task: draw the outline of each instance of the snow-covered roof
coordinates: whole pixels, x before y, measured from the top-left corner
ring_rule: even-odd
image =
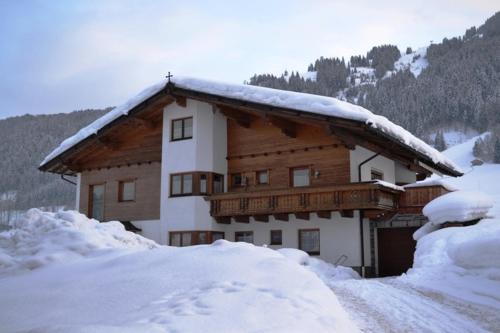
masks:
[[[362,107],[330,97],[274,89],[242,84],[235,84],[195,78],[178,76],[171,79],[174,87],[243,101],[300,111],[361,122],[388,135],[431,159],[434,163],[444,165],[461,173],[460,168],[452,161],[435,149],[403,128],[391,122],[385,117],[376,115]],[[102,128],[116,119],[127,114],[133,108],[166,87],[166,81],[164,80],[146,89],[125,103],[110,111],[105,115],[79,131],[74,135],[65,140],[52,152],[45,158],[41,165],[45,164],[83,140],[96,133]]]

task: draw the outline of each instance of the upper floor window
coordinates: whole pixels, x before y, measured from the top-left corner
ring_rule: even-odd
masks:
[[[119,183],[118,198],[120,202],[133,201],[135,200],[135,180],[128,180],[124,181],[120,181]]]
[[[384,179],[384,175],[383,172],[380,171],[375,169],[371,169],[371,180],[382,180]]]
[[[292,187],[298,187],[309,186],[310,184],[310,171],[309,167],[299,167],[295,168],[291,168],[291,183]]]
[[[231,175],[231,183],[232,187],[237,187],[244,186],[245,184],[245,180],[244,176],[240,173],[235,173]]]
[[[177,196],[200,195],[206,195],[223,192],[223,176],[219,174],[208,172],[191,172],[187,173],[171,174],[170,179],[170,196],[174,197]]]
[[[193,176],[190,172],[185,174],[179,174],[171,175],[171,196],[175,196],[188,195],[192,194],[193,188],[193,181],[192,183]]]
[[[171,140],[174,141],[178,140],[191,139],[193,135],[193,119],[194,118],[190,117],[188,118],[176,119],[172,120],[171,127]]]
[[[261,170],[256,172],[256,176],[257,184],[260,185],[269,184],[269,174],[268,170]]]

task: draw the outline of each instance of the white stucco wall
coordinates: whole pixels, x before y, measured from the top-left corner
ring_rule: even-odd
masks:
[[[161,224],[160,220],[145,220],[141,221],[131,221],[133,225],[134,225],[138,228],[142,229],[142,230],[139,234],[145,237],[153,240],[158,243],[161,243]]]
[[[201,171],[214,172],[227,175],[227,139],[226,118],[217,111],[209,104],[188,99],[186,107],[181,107],[174,103],[164,109],[162,157],[161,203],[161,244],[168,244],[168,231],[197,230],[217,230],[213,220],[209,214],[209,204],[201,196],[169,197],[170,179],[170,174],[182,172]],[[172,119],[193,117],[193,138],[188,140],[170,141]]]
[[[383,156],[380,155],[368,162],[362,166],[361,175],[361,181],[367,181],[371,180],[371,170],[372,168],[377,170],[383,172],[384,176],[384,180],[391,183],[395,183],[395,163],[394,161]],[[358,182],[358,165],[375,154],[377,153],[360,146],[356,146],[354,150],[350,150],[350,162],[351,178],[351,182]]]
[[[410,170],[405,166],[398,162],[396,162],[395,165],[395,179],[397,183],[412,183],[416,182],[416,172]]]
[[[306,220],[296,219],[293,214],[289,214],[289,221],[276,221],[273,216],[269,218],[269,222],[259,222],[250,217],[250,223],[237,223],[233,221],[228,225],[224,225],[225,238],[230,241],[234,241],[235,231],[253,231],[254,244],[260,246],[265,244],[272,248],[298,248],[298,233],[299,229],[303,229],[320,228],[320,258],[332,263],[335,263],[341,255],[346,255],[348,258],[343,265],[350,266],[360,266],[361,262],[359,237],[360,237],[358,212],[356,211],[353,218],[342,218],[338,212],[332,212],[332,217],[330,220],[318,218],[314,212],[310,216],[310,220]],[[369,232],[368,225],[366,220],[364,229],[365,249],[365,265],[370,265]],[[274,245],[270,245],[270,230],[282,230],[282,238],[283,244],[280,246]]]

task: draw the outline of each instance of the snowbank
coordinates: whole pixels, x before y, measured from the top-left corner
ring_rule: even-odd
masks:
[[[289,248],[284,248],[276,250],[287,258],[299,264],[304,266],[309,270],[313,272],[326,284],[330,286],[334,281],[352,279],[361,279],[360,275],[350,267],[338,266],[328,263],[320,259],[311,257],[305,252],[301,250]]]
[[[491,197],[481,192],[465,191],[456,191],[454,192],[448,193],[433,200],[426,205],[423,209],[423,214],[429,219],[429,223],[433,225],[439,225],[448,222],[465,222],[486,217],[487,213],[493,206],[494,202]]]
[[[341,101],[335,98],[248,85],[227,83],[188,77],[176,76],[172,80],[176,87],[246,101],[329,116],[353,120],[362,122],[389,135],[397,140],[427,156],[435,163],[441,163],[460,172],[460,168],[438,151],[400,126],[393,123],[385,117],[374,114],[368,110],[356,105]],[[61,143],[58,147],[45,158],[41,166],[86,138],[96,133],[103,127],[123,115],[127,114],[134,107],[143,101],[157,93],[165,86],[166,82],[162,81],[148,88],[122,105],[112,110],[106,114]]]
[[[79,214],[70,211],[51,214],[33,210],[21,221],[16,223],[13,230],[2,234],[1,251],[9,257],[10,267],[0,266],[0,320],[0,332],[28,331],[39,332],[281,332],[358,332],[357,328],[340,305],[334,293],[313,273],[274,250],[245,243],[233,243],[221,240],[209,245],[174,248],[156,245],[124,230],[116,224],[86,220]],[[58,259],[40,269],[12,271],[12,263],[20,265],[27,257],[47,258],[52,255]]]
[[[117,222],[101,223],[75,211],[45,212],[38,209],[31,209],[25,215],[11,223],[11,229],[0,234],[0,275],[19,271],[35,269],[56,262],[65,262],[84,257],[98,256],[100,252],[118,249],[132,251],[139,251],[159,247],[156,243],[133,233],[127,232],[121,223]]]
[[[442,291],[460,298],[479,303],[500,308],[500,219],[484,219],[475,225],[464,227],[451,227],[438,230],[422,237],[418,240],[415,254],[413,267],[400,279],[431,289]]]

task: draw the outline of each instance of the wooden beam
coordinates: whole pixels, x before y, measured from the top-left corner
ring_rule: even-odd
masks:
[[[240,215],[238,216],[234,216],[235,222],[242,223],[249,223],[249,216],[247,215]]]
[[[231,218],[226,216],[222,217],[215,217],[216,222],[222,224],[230,224],[231,222]]]
[[[187,98],[183,96],[175,96],[175,101],[178,106],[183,107],[185,108],[187,105]]]
[[[159,124],[156,124],[152,121],[137,117],[138,116],[132,116],[131,118],[130,116],[127,122],[132,125],[134,126],[143,127],[147,129],[154,129]]]
[[[331,211],[319,211],[318,210],[317,215],[320,218],[327,219],[331,219],[332,213]]]
[[[249,128],[252,120],[253,120],[253,116],[241,110],[235,109],[227,106],[221,105],[217,105],[218,108],[221,113],[228,118],[233,120],[237,122],[238,125],[245,128]]]
[[[340,215],[343,217],[352,218],[354,215],[354,211],[352,210],[340,210]]]
[[[269,215],[255,215],[253,216],[255,220],[255,221],[262,222],[269,222]]]
[[[96,143],[107,149],[114,151],[119,149],[121,145],[119,142],[111,140],[101,136],[96,138]]]
[[[277,214],[273,214],[273,215],[276,221],[277,220],[282,221],[287,221],[288,223],[289,219],[289,215],[286,213],[279,213]]]
[[[297,219],[305,220],[309,220],[310,218],[310,213],[308,212],[298,212],[294,213],[294,214]]]
[[[268,121],[268,123],[280,129],[282,133],[289,137],[294,138],[296,138],[297,134],[297,123],[281,117],[273,116],[269,116],[269,115],[265,117]]]

